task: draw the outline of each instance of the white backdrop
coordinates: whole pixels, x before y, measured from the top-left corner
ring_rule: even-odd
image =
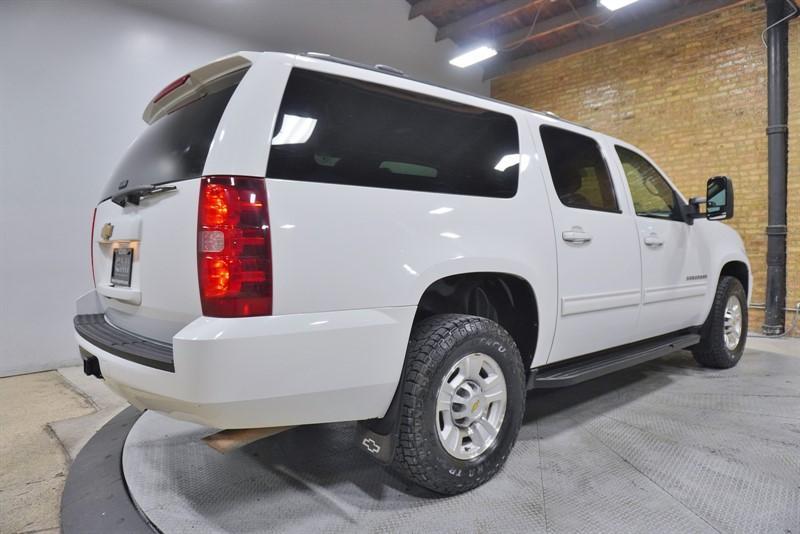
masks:
[[[435,28],[423,18],[407,21],[409,6],[404,0],[202,0],[163,2],[136,2],[0,0],[0,376],[79,364],[71,327],[75,298],[90,288],[89,235],[92,211],[102,187],[124,149],[145,126],[140,117],[146,103],[159,89],[189,69],[236,50],[323,51],[365,62],[391,64],[416,77],[477,92],[487,92],[488,86],[480,82],[481,70],[457,71],[446,63],[455,51],[451,42],[434,43]]]

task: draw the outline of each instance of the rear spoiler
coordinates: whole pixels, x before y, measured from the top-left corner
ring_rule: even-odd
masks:
[[[231,75],[239,73],[243,75],[252,64],[252,60],[244,55],[252,57],[252,53],[240,52],[216,60],[192,71],[171,83],[158,93],[148,104],[142,116],[144,121],[148,124],[152,124],[162,117],[208,94],[216,92],[231,85]]]

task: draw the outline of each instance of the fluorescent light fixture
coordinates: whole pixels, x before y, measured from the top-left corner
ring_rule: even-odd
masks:
[[[622,8],[632,4],[639,0],[599,0],[599,3],[611,11],[615,11]]]
[[[507,154],[502,157],[498,162],[494,168],[494,169],[498,171],[503,172],[509,168],[520,163],[520,154]]]
[[[449,207],[441,207],[429,211],[430,214],[436,215],[440,215],[448,213],[453,211],[453,208]]]
[[[496,49],[485,46],[481,46],[476,48],[454,58],[449,61],[450,64],[461,68],[464,68],[497,55]]]
[[[277,145],[300,144],[305,143],[311,136],[317,123],[317,119],[286,114],[283,118],[281,129],[272,140],[272,145]]]
[[[440,236],[451,239],[459,239],[461,236],[458,234],[451,232],[447,231],[449,232],[444,232],[440,233]]]

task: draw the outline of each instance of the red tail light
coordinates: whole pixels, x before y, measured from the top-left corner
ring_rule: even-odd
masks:
[[[199,283],[203,313],[207,316],[233,317],[272,315],[272,284],[271,249],[265,181],[261,178],[220,176],[202,178],[198,215],[198,261]]]
[[[91,227],[90,240],[90,265],[92,276],[93,282],[93,286],[96,287],[96,281],[95,276],[93,256],[94,244],[94,233],[96,217],[97,207],[93,211]]]

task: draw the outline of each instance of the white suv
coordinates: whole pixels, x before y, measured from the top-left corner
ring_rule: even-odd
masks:
[[[359,421],[358,445],[411,480],[440,493],[461,493],[486,481],[502,466],[516,439],[525,407],[526,389],[569,385],[688,347],[701,365],[719,368],[735,366],[744,349],[750,270],[742,241],[732,229],[717,221],[733,215],[731,182],[723,176],[710,179],[706,212],[698,210],[705,199],[686,200],[647,156],[629,144],[553,116],[411,80],[389,67],[367,67],[325,56],[241,52],[206,65],[171,83],[149,103],[143,117],[150,125],[125,154],[96,207],[91,242],[95,289],[78,299],[74,325],[85,368],[134,405],[222,429]]]

